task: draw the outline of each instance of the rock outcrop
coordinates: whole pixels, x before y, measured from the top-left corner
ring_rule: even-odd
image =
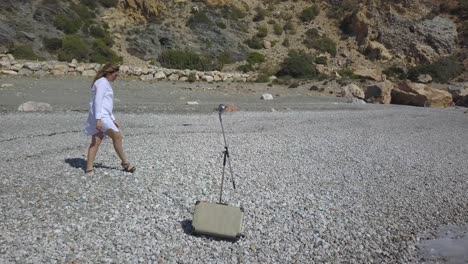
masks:
[[[446,91],[435,89],[425,84],[418,83],[414,83],[407,81],[399,84],[397,88],[392,90],[391,94],[392,98],[392,103],[395,104],[411,105],[415,106],[444,108],[453,105],[452,97],[450,93]]]
[[[459,83],[457,84],[453,84],[448,87],[448,92],[452,95],[455,105],[460,106],[468,107],[468,83]]]
[[[393,83],[387,80],[385,80],[385,81],[377,83],[368,87],[367,88],[365,92],[365,99],[368,103],[372,103],[389,104],[392,102],[392,91],[394,87]]]

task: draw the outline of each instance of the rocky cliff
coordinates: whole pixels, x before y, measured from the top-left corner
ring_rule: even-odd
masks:
[[[39,59],[50,59],[69,60],[68,54],[80,54],[78,60],[98,62],[122,57],[124,63],[131,64],[151,63],[159,64],[162,53],[170,50],[189,51],[205,56],[214,67],[232,70],[249,65],[241,69],[272,73],[276,73],[291,50],[301,50],[323,59],[313,62],[321,73],[330,75],[347,69],[374,79],[380,79],[383,71],[388,74],[389,70],[405,72],[415,65],[436,63],[440,58],[453,56],[454,60],[464,64],[465,72],[453,78],[466,81],[467,55],[467,1],[387,0],[335,0],[311,1],[259,0],[167,0],[30,0],[0,0],[0,53],[11,52],[34,54]],[[254,52],[262,54],[266,59],[251,66],[248,57]],[[75,45],[65,46],[71,40]]]

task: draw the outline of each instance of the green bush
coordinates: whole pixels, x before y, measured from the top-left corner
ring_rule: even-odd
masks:
[[[194,72],[190,72],[188,76],[188,82],[192,83],[196,81],[196,73]]]
[[[223,17],[227,19],[234,20],[238,20],[243,18],[248,14],[238,7],[234,5],[227,5],[223,7],[221,12]]]
[[[53,6],[55,7],[59,5],[59,0],[42,0],[42,5]]]
[[[219,28],[224,29],[228,28],[227,27],[225,23],[221,22],[217,22],[216,24]]]
[[[93,9],[97,8],[97,5],[95,0],[80,0],[80,4],[88,7]]]
[[[256,83],[266,83],[270,81],[269,79],[269,75],[268,75],[264,73],[259,73],[261,74],[258,74],[256,79],[255,80]]]
[[[72,3],[70,6],[70,9],[74,11],[81,19],[85,21],[89,21],[95,18],[96,16],[96,14],[94,12],[90,11],[88,7],[84,5],[76,4]]]
[[[431,64],[427,64],[419,65],[409,70],[408,74],[408,78],[415,82],[420,74],[428,74],[432,77],[434,81],[442,83],[447,83],[451,79],[461,74],[464,68],[462,64],[457,61],[454,57],[444,57],[435,62]]]
[[[243,22],[239,22],[238,24],[237,22],[237,26],[239,30],[245,33],[248,33],[249,31],[249,25],[247,23]]]
[[[33,60],[43,60],[43,58],[35,54],[35,53],[31,44],[15,44],[9,51],[16,59]]]
[[[225,51],[218,55],[217,59],[219,66],[220,70],[221,69],[225,66],[224,65],[233,63],[234,62],[233,55],[232,53],[228,51]]]
[[[326,36],[319,36],[319,35],[316,29],[311,29],[306,32],[306,36],[303,42],[307,48],[313,48],[321,52],[327,52],[331,54],[333,56],[335,56],[337,52],[336,49],[336,43],[331,39]]]
[[[264,9],[259,6],[258,5],[255,9],[256,13],[257,12],[255,16],[253,17],[253,21],[255,22],[259,22],[264,20],[267,15],[267,10]]]
[[[315,58],[315,63],[318,64],[327,65],[327,57],[325,56],[320,56]]]
[[[327,13],[328,18],[333,18],[341,21],[345,16],[355,11],[359,8],[359,4],[360,0],[344,0],[339,4],[331,5]]]
[[[301,21],[305,22],[309,22],[314,19],[319,14],[320,10],[318,6],[314,4],[314,5],[308,7],[303,10],[300,16]]]
[[[54,26],[58,29],[62,30],[64,33],[69,34],[73,34],[77,33],[80,29],[83,23],[82,21],[72,16],[71,17],[67,15],[62,14],[56,16],[54,22]]]
[[[291,76],[295,78],[313,78],[318,76],[318,72],[315,67],[314,63],[314,57],[311,55],[302,51],[293,50],[289,52],[288,57],[282,62],[280,70],[277,73],[278,76]]]
[[[193,29],[196,28],[201,25],[212,25],[213,23],[210,19],[204,12],[200,11],[195,13],[189,18],[186,25]]]
[[[62,43],[62,48],[58,54],[58,59],[61,61],[70,61],[73,59],[80,61],[87,61],[89,56],[90,48],[80,36],[76,35],[68,35],[63,38]]]
[[[251,71],[255,70],[254,69],[252,65],[250,64],[244,64],[239,66],[238,65],[237,70],[241,71],[245,73]]]
[[[290,19],[289,22],[288,20],[284,26],[284,31],[289,34],[291,35],[295,35],[297,32],[297,27],[294,22],[293,23]]]
[[[249,54],[247,58],[247,62],[252,65],[265,62],[265,56],[262,54],[257,52],[253,52]]]
[[[48,52],[55,52],[61,49],[62,47],[62,40],[58,38],[44,38],[43,40],[43,44],[45,48]]]
[[[118,0],[99,0],[100,4],[105,7],[108,8],[112,7],[116,7],[118,3]]]
[[[123,60],[121,56],[120,58],[111,48],[107,46],[103,40],[99,39],[95,39],[93,43],[93,50],[90,56],[90,61],[102,64],[110,63],[117,64],[121,64]]]
[[[383,72],[386,76],[390,78],[394,78],[402,80],[407,79],[408,76],[404,69],[395,65],[384,70]]]
[[[290,45],[289,39],[287,38],[286,37],[282,43],[283,46],[285,47],[289,47]]]
[[[268,28],[265,26],[261,26],[257,28],[258,32],[257,32],[256,36],[260,38],[265,38],[268,34]]]
[[[167,50],[162,52],[158,59],[158,60],[163,67],[175,69],[187,69],[205,71],[203,70],[208,70],[208,63],[207,59],[193,52],[186,50]]]
[[[361,78],[357,75],[355,75],[353,70],[348,68],[344,68],[346,69],[343,69],[339,71],[338,72],[339,75],[344,78],[354,79],[358,79]]]
[[[282,35],[283,31],[283,29],[280,24],[276,23],[273,26],[273,30],[276,35]]]
[[[261,39],[256,36],[254,36],[250,39],[246,40],[246,44],[251,48],[254,49],[262,49],[263,47],[263,43],[262,39]]]
[[[114,42],[110,34],[107,30],[105,30],[98,25],[93,25],[89,27],[89,31],[90,35],[94,37],[103,40],[106,45],[111,47],[114,43]]]

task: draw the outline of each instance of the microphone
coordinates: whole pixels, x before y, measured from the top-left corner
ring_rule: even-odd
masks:
[[[220,104],[218,107],[218,111],[220,114],[224,112],[225,109],[225,105],[224,104]]]

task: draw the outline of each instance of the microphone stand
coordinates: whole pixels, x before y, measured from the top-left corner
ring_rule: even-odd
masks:
[[[221,103],[218,108],[219,115],[219,119],[221,124],[222,132],[224,140],[224,145],[225,143],[223,154],[223,168],[222,172],[221,189],[220,193],[219,202],[221,205],[222,201],[223,187],[226,163],[227,161],[230,170],[232,185],[233,183],[233,188],[236,189],[235,184],[234,178],[234,174],[232,168],[230,159],[228,147],[225,135],[224,128],[222,120],[222,113],[224,112],[225,106]]]

